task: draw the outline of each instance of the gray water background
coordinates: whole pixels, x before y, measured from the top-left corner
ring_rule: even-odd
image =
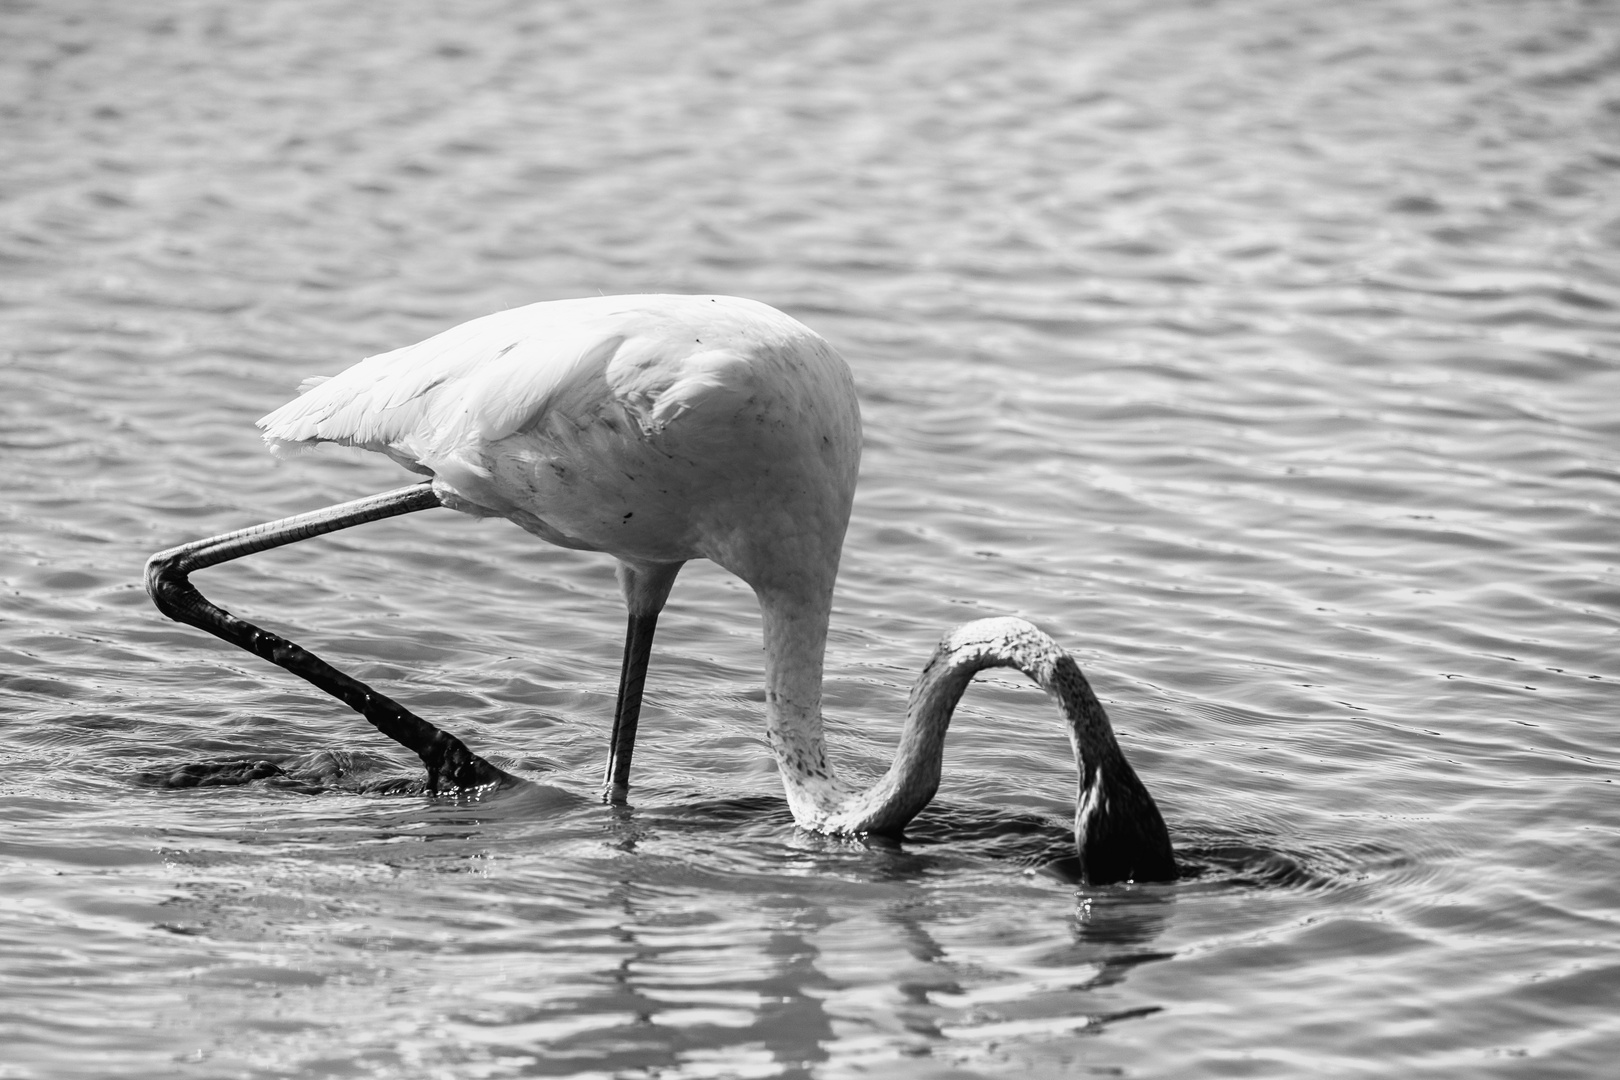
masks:
[[[671,3],[7,0],[0,27],[0,1077],[401,1077],[1608,1076],[1620,1051],[1620,793],[1615,789],[1620,427],[1620,7],[1488,0]],[[866,450],[829,644],[827,720],[839,768],[872,777],[888,762],[911,679],[945,628],[988,613],[1032,618],[1081,659],[1196,876],[1170,886],[1077,887],[1057,870],[1074,777],[1059,723],[1039,691],[1011,676],[981,679],[957,714],[940,795],[902,844],[834,841],[795,831],[763,739],[758,613],[748,589],[710,565],[686,569],[661,626],[628,813],[597,804],[623,617],[608,558],[550,549],[510,525],[437,512],[369,526],[201,574],[209,595],[308,644],[545,786],[541,795],[480,805],[271,785],[165,792],[135,782],[143,768],[240,755],[351,754],[361,775],[409,775],[413,767],[352,714],[270,666],[156,614],[137,582],[151,550],[405,483],[390,462],[341,452],[276,463],[252,427],[301,381],[493,310],[546,298],[637,291],[732,292],[773,303],[820,330],[852,363],[865,416]]]

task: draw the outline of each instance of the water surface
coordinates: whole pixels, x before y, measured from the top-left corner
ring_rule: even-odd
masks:
[[[415,1077],[1606,1076],[1620,1048],[1620,799],[1614,789],[1620,468],[1620,16],[1608,3],[1437,2],[595,3],[460,2],[111,5],[59,0],[0,5],[0,589],[0,972],[0,1077]],[[360,776],[410,775],[413,765],[345,710],[270,666],[156,614],[137,583],[153,549],[402,484],[390,462],[334,452],[277,464],[252,427],[302,380],[493,310],[546,298],[639,291],[733,292],[775,304],[818,329],[849,358],[861,393],[867,444],[828,650],[828,726],[840,769],[872,777],[888,762],[912,676],[944,629],[987,613],[1028,617],[1075,651],[1196,875],[1175,885],[1080,888],[1055,871],[1074,782],[1061,726],[1038,690],[1011,677],[982,678],[957,714],[940,795],[902,843],[833,841],[795,831],[763,739],[758,614],[747,588],[710,565],[685,570],[661,625],[628,811],[596,802],[623,625],[610,559],[549,549],[510,525],[437,512],[377,524],[205,573],[208,594],[320,651],[542,786],[479,805],[281,785],[166,791],[136,783],[142,770],[210,757],[342,754]]]

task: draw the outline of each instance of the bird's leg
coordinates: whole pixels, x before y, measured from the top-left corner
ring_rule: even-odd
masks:
[[[629,776],[645,682],[657,620],[681,565],[677,563],[640,567],[620,562],[619,579],[629,612],[621,675],[610,742],[610,752],[605,777],[605,801],[622,805],[627,799]]]
[[[616,805],[627,802],[629,776],[652,641],[656,627],[658,612],[629,615],[620,682],[610,740],[610,752],[605,778],[605,800]]]
[[[191,572],[248,555],[363,523],[443,505],[429,484],[423,483],[174,547],[153,555],[146,564],[146,588],[158,608],[170,618],[200,628],[288,670],[355,709],[384,734],[417,753],[427,767],[429,791],[469,789],[492,784],[504,786],[523,782],[485,761],[456,738],[363,683],[339,671],[295,643],[238,618],[204,598],[188,579]]]

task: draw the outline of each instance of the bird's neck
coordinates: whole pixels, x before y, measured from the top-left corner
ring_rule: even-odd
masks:
[[[894,762],[878,781],[866,790],[839,777],[827,757],[820,701],[831,601],[760,592],[766,673],[766,733],[781,774],[791,810],[800,827],[837,834],[898,833],[933,797],[940,781],[944,740],[954,708],[974,674],[985,667],[1017,664],[1015,659],[987,650],[944,658],[937,653],[915,685]]]
[[[944,741],[954,709],[975,674],[989,667],[1016,667],[1042,687],[1059,704],[1068,728],[1078,775],[1075,834],[1083,875],[1092,882],[1173,879],[1178,872],[1165,826],[1154,802],[1124,757],[1103,708],[1072,658],[1045,634],[1021,619],[985,619],[957,629],[940,644],[914,687],[894,762],[879,781],[864,791],[840,779],[827,761],[820,702],[829,605],[772,605],[762,596],[767,662],[767,729],[796,821],[804,827],[834,834],[897,833],[933,798],[940,780]]]
[[[760,591],[765,657],[767,739],[777,762],[795,819],[807,828],[822,828],[854,791],[838,778],[827,759],[821,707],[823,669],[831,603],[830,588],[807,596]]]
[[[933,798],[940,780],[944,740],[955,705],[975,673],[984,667],[1015,662],[1004,657],[974,656],[962,662],[943,663],[937,654],[915,687],[894,763],[878,781],[866,790],[839,777],[827,757],[821,703],[824,658],[830,613],[830,597],[789,596],[760,591],[766,661],[766,729],[795,820],[802,827],[833,834],[897,833]]]

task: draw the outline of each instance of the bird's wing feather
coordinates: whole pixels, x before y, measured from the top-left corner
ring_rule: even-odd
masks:
[[[623,339],[612,332],[611,320],[563,318],[546,303],[492,314],[458,326],[415,345],[372,356],[323,381],[306,380],[300,396],[258,421],[267,442],[279,453],[325,442],[361,447],[430,467],[434,457],[507,436],[525,424],[584,368],[599,367]]]
[[[484,474],[489,446],[520,431],[561,438],[606,409],[623,410],[649,437],[703,404],[749,393],[751,356],[763,341],[808,331],[773,309],[734,297],[648,296],[546,302],[500,312],[456,326],[418,344],[373,356],[324,381],[307,380],[299,397],[258,421],[267,442],[279,453],[328,442],[380,451],[414,471],[436,474]]]

